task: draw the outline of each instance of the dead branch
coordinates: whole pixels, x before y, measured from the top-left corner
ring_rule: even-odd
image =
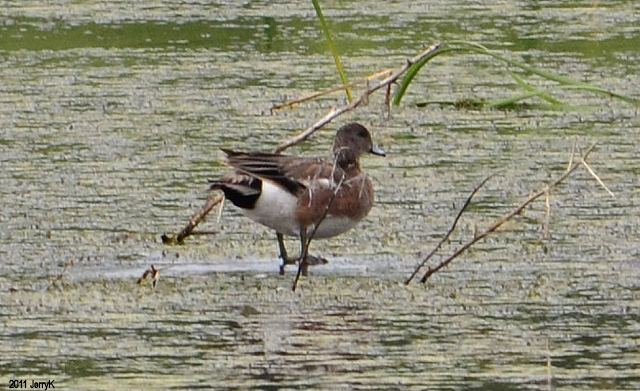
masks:
[[[405,281],[405,285],[408,285],[426,263],[436,252],[448,239],[453,232],[460,218],[469,205],[472,199],[477,192],[493,175],[490,175],[483,180],[480,184],[475,187],[466,200],[462,208],[461,208],[448,231],[438,244],[434,248],[423,260],[415,269],[409,278]]]
[[[571,166],[560,176],[529,197],[516,208],[501,218],[495,223],[482,232],[474,236],[474,238],[461,247],[450,256],[433,268],[429,267],[419,282],[424,283],[430,276],[443,268],[453,261],[457,257],[467,250],[476,243],[495,231],[501,226],[515,216],[520,214],[527,206],[540,197],[550,192],[550,190],[560,184],[576,170],[580,166],[584,165],[587,158],[596,145],[595,143],[589,147],[577,162],[573,162]]]
[[[171,235],[163,234],[161,237],[163,244],[182,244],[185,238],[190,235],[195,228],[206,216],[214,207],[223,201],[224,198],[221,194],[217,193],[211,193],[206,202],[196,213],[192,215],[187,224],[175,237]]]
[[[434,52],[440,49],[440,44],[433,44],[425,50],[407,61],[405,65],[384,79],[365,90],[361,96],[350,103],[337,108],[332,109],[328,114],[304,131],[280,144],[275,150],[277,154],[292,146],[304,141],[319,129],[330,122],[337,117],[345,113],[354,109],[367,100],[369,96],[376,91],[393,83],[409,69],[414,64],[420,61]]]
[[[73,259],[69,259],[68,261],[64,263],[62,271],[55,277],[52,279],[50,281],[46,288],[43,290],[47,291],[54,287],[59,282],[62,280],[66,272],[74,265],[74,261]]]
[[[149,278],[152,282],[152,288],[156,288],[160,273],[158,268],[157,270],[153,264],[146,270],[145,270],[141,277],[137,280],[137,284],[142,285]]]

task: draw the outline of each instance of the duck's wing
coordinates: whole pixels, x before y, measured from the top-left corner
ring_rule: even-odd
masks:
[[[223,150],[227,155],[227,163],[241,173],[263,180],[267,180],[280,186],[292,194],[297,194],[308,187],[312,181],[324,179],[328,180],[342,175],[340,168],[322,159],[316,158],[307,158],[260,152],[240,152],[224,149]]]

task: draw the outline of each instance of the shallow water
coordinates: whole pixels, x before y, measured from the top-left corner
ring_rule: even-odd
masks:
[[[190,237],[184,246],[163,247],[159,234],[179,230],[206,199],[207,180],[225,173],[219,146],[267,150],[314,122],[344,99],[340,94],[271,114],[270,106],[338,83],[332,60],[321,41],[311,5],[268,2],[166,5],[164,1],[64,3],[5,2],[0,9],[0,202],[0,380],[8,385],[11,379],[53,380],[62,389],[166,388],[471,389],[640,389],[640,295],[638,109],[624,102],[575,90],[550,88],[554,96],[568,103],[560,109],[535,98],[511,110],[456,108],[457,100],[506,98],[523,93],[501,64],[477,55],[440,56],[423,69],[400,106],[386,120],[380,95],[290,152],[325,155],[336,126],[352,119],[365,123],[388,152],[387,158],[367,157],[362,164],[375,180],[378,204],[356,232],[312,244],[312,251],[331,259],[328,265],[315,268],[294,294],[290,290],[293,272],[278,277],[274,234],[249,223],[228,204],[219,223],[213,215],[200,228],[217,234]],[[638,98],[640,8],[633,2],[586,2],[394,3],[381,10],[377,3],[345,2],[324,5],[350,78],[356,79],[384,68],[394,68],[434,41],[474,40],[530,64]],[[616,195],[613,199],[582,169],[552,192],[550,238],[542,239],[543,201],[421,285],[402,284],[418,262],[438,242],[471,189],[488,174],[496,175],[479,193],[442,255],[449,254],[566,168],[574,143],[583,149],[596,141],[590,164]],[[151,263],[162,269],[157,289],[134,282]],[[536,87],[551,84],[531,76]]]

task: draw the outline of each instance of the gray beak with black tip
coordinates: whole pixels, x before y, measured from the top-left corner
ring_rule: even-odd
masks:
[[[378,146],[374,144],[369,152],[375,155],[382,156],[386,156],[386,155],[385,151]]]

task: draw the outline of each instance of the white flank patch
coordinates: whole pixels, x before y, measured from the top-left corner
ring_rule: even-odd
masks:
[[[345,217],[338,217],[327,215],[325,219],[321,223],[316,232],[314,238],[327,238],[339,235],[353,228],[353,227],[359,222]],[[308,229],[310,234],[313,230],[313,226]]]
[[[294,236],[299,236],[300,228],[296,221],[295,215],[298,199],[283,188],[263,179],[262,184],[262,192],[253,209],[241,209],[246,216],[259,223],[275,230],[285,235]],[[339,235],[352,229],[358,222],[345,217],[339,217],[327,215],[320,225],[314,236],[316,238],[327,238]],[[321,186],[327,186],[331,183],[324,179],[319,181]],[[309,235],[313,230],[313,226],[307,228]]]
[[[297,198],[284,189],[266,180],[262,180],[262,192],[253,209],[241,209],[246,216],[257,222],[273,229],[285,235],[298,236],[300,229],[295,220],[295,213],[297,205]]]

